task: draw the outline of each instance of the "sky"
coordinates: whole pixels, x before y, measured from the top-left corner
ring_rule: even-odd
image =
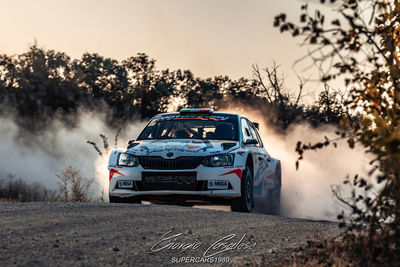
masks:
[[[191,69],[196,76],[204,78],[219,75],[227,75],[235,79],[242,77],[250,78],[252,73],[252,64],[257,64],[263,67],[271,67],[274,61],[281,66],[281,72],[286,78],[286,86],[296,88],[298,84],[296,73],[302,75],[303,67],[294,68],[293,62],[307,53],[307,48],[299,46],[300,40],[292,38],[289,34],[281,34],[278,29],[273,27],[273,17],[284,11],[293,20],[298,21],[300,6],[304,2],[296,0],[141,0],[10,0],[0,0],[0,46],[0,54],[16,54],[24,52],[36,39],[40,47],[64,52],[73,58],[80,58],[84,52],[97,53],[103,56],[121,60],[142,52],[157,60],[157,67],[163,69]]]

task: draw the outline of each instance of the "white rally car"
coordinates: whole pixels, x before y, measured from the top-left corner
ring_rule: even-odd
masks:
[[[271,157],[265,149],[257,130],[258,124],[252,122],[242,115],[229,113],[215,112],[211,109],[184,109],[177,113],[159,114],[152,118],[136,140],[130,140],[127,149],[118,149],[111,152],[108,167],[109,171],[109,196],[110,202],[129,202],[138,203],[142,200],[155,201],[196,201],[200,200],[215,203],[230,203],[232,211],[238,211],[249,212],[253,211],[264,212],[271,214],[279,214],[280,206],[281,180],[281,166],[280,161]]]

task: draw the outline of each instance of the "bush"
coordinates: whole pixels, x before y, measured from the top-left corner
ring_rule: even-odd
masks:
[[[17,176],[10,174],[5,178],[0,178],[0,200],[11,201],[27,202],[36,201],[57,201],[57,192],[54,190],[50,190],[44,187],[41,183],[35,182],[30,184],[25,181],[21,178],[15,178]]]
[[[58,183],[58,197],[59,201],[72,202],[89,202],[93,200],[90,194],[90,189],[94,181],[94,177],[90,179],[82,176],[79,169],[68,166],[60,173],[56,174],[59,180]]]

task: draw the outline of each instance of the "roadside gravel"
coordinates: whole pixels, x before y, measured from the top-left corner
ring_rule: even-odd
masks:
[[[0,266],[113,266],[117,265],[128,266],[151,266],[170,265],[172,260],[182,257],[201,258],[209,247],[207,255],[219,252],[215,257],[229,257],[229,264],[241,266],[245,264],[264,264],[302,253],[309,239],[335,237],[340,233],[336,223],[321,221],[314,221],[257,214],[236,213],[218,210],[196,209],[188,207],[161,205],[120,204],[100,203],[0,203]],[[172,242],[178,243],[201,244],[197,249],[192,248],[187,250],[167,248],[157,252],[150,252],[166,246]],[[221,242],[236,248],[229,251],[221,252],[224,248]],[[182,235],[164,241],[160,241],[176,234]]]

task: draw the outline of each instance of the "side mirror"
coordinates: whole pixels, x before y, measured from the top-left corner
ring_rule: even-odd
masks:
[[[245,143],[246,145],[250,144],[257,145],[258,144],[258,140],[253,138],[250,138],[246,140]]]
[[[257,128],[255,129],[259,130],[259,123],[255,122],[253,122],[253,125]]]
[[[138,145],[138,143],[134,143],[135,141],[135,139],[130,139],[129,138],[128,143],[127,149],[129,149]]]

